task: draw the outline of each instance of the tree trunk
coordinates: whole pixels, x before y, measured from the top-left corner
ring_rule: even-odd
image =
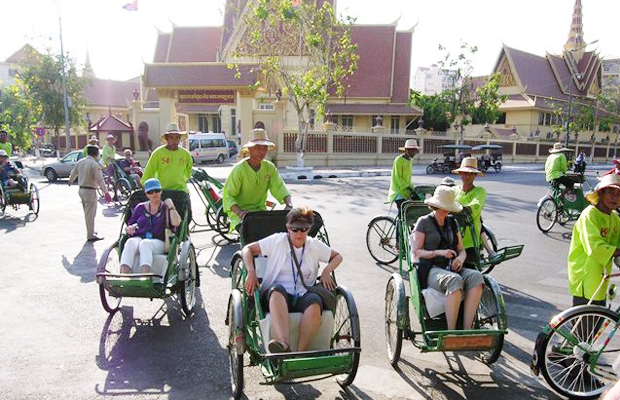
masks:
[[[295,143],[295,147],[297,162],[297,167],[302,168],[305,166],[304,163],[305,154],[307,142],[308,126],[307,121],[306,121],[302,110],[298,112],[298,134]]]

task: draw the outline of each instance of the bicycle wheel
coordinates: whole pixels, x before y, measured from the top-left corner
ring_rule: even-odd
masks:
[[[403,329],[399,328],[397,319],[398,309],[398,302],[399,298],[398,293],[399,289],[398,285],[403,285],[402,281],[397,282],[392,276],[387,284],[385,298],[385,329],[387,352],[390,363],[395,368],[399,360],[402,347],[403,333]],[[404,287],[400,289],[404,291]]]
[[[613,363],[620,353],[620,336],[614,334],[619,317],[616,313],[606,308],[595,306],[583,306],[575,308],[564,316],[543,340],[538,355],[543,376],[552,389],[564,396],[571,398],[588,399],[598,398],[607,386],[615,383],[617,377],[612,368]]]
[[[368,226],[366,237],[366,242],[369,253],[379,264],[389,264],[395,262],[398,258],[399,253],[396,247],[396,224],[394,218],[387,216],[379,216],[372,219]]]
[[[548,232],[554,225],[558,217],[558,208],[555,202],[552,198],[546,198],[541,204],[538,209],[537,214],[536,220],[538,228],[544,233]]]

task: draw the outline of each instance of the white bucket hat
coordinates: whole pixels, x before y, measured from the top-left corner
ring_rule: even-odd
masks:
[[[620,175],[615,173],[611,173],[602,177],[595,187],[593,191],[589,193],[585,196],[587,201],[591,204],[594,205],[598,204],[599,198],[599,191],[605,188],[610,187],[614,187],[620,189]]]
[[[258,128],[250,130],[250,138],[247,143],[245,143],[241,148],[247,148],[252,147],[258,145],[266,145],[270,150],[276,147],[275,143],[268,139],[267,132],[263,129]]]
[[[419,147],[416,139],[407,139],[405,143],[404,147],[399,147],[400,152],[401,151],[405,151],[407,149],[420,149],[420,147]]]
[[[433,207],[448,211],[449,212],[460,212],[463,207],[455,200],[456,196],[456,192],[451,188],[447,186],[439,185],[435,190],[433,196],[425,200],[424,199],[424,203]]]
[[[475,173],[479,175],[482,175],[483,173],[477,169],[477,164],[478,162],[476,158],[472,157],[465,157],[461,162],[461,164],[459,168],[452,171],[452,173],[466,172],[469,173]]]
[[[553,147],[549,149],[549,153],[556,153],[566,151],[572,151],[574,150],[564,147],[563,144],[561,142],[558,142],[554,143]]]
[[[185,132],[180,131],[179,128],[178,124],[174,122],[171,122],[166,125],[166,131],[162,133],[160,137],[160,141],[164,144],[166,143],[166,135],[170,133],[177,133],[181,135],[181,140],[185,140],[187,137],[187,133]]]

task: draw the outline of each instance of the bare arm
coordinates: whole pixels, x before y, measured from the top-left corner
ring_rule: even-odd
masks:
[[[254,290],[259,284],[254,265],[254,257],[262,253],[258,242],[254,242],[245,246],[242,250],[242,259],[244,264],[247,271],[247,275],[245,285],[246,292],[249,294],[252,294]]]

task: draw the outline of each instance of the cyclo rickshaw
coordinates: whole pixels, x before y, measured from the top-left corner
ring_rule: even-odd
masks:
[[[427,166],[426,171],[427,174],[441,173],[446,174],[450,174],[452,170],[456,169],[458,167],[456,158],[455,157],[455,151],[459,151],[460,153],[467,154],[471,150],[471,146],[467,145],[453,144],[455,145],[442,145],[438,147],[443,150],[444,160],[440,163],[437,158],[434,158],[432,163]]]
[[[0,216],[4,215],[7,206],[13,207],[13,209],[18,210],[21,205],[28,205],[29,210],[36,216],[38,216],[40,201],[38,188],[32,183],[29,184],[24,176],[20,174],[17,180],[19,184],[15,187],[4,186],[0,181]],[[23,165],[18,161],[13,164],[22,171]]]
[[[121,167],[120,162],[124,159],[115,159],[112,164],[113,166],[114,172],[113,176],[109,176],[106,169],[104,167],[104,180],[108,188],[108,190],[114,192],[114,199],[122,205],[126,204],[130,197],[132,192],[140,188],[125,170]]]
[[[552,229],[556,221],[561,225],[578,219],[581,213],[588,205],[584,195],[584,187],[590,190],[590,185],[583,174],[569,173],[565,175],[574,183],[573,190],[569,190],[562,184],[555,182],[550,183],[546,194],[539,200],[536,218],[537,226],[541,232],[545,233]]]
[[[473,151],[480,151],[485,153],[476,157],[478,161],[478,169],[483,172],[485,172],[490,169],[494,169],[496,172],[500,172],[502,167],[502,152],[503,148],[501,145],[491,144],[481,145],[475,146],[470,149]]]
[[[260,365],[266,384],[291,383],[320,379],[335,376],[338,383],[342,386],[347,386],[352,383],[357,372],[361,347],[359,318],[352,293],[345,287],[339,284],[336,290],[336,305],[334,311],[324,310],[322,314],[322,322],[309,351],[297,351],[297,333],[302,313],[289,313],[290,330],[289,343],[292,351],[284,353],[270,353],[267,348],[271,333],[271,317],[261,306],[258,289],[254,291],[253,296],[248,295],[244,289],[246,274],[240,252],[236,252],[231,262],[232,291],[229,299],[226,323],[229,327],[228,349],[229,353],[232,391],[234,399],[238,399],[242,396],[244,384],[243,377],[244,353],[248,353],[250,366]],[[242,221],[240,232],[241,246],[254,242],[277,232],[286,232],[286,210],[249,212]],[[329,245],[328,235],[320,215],[315,212],[314,223],[309,232],[310,236],[315,237]],[[264,275],[265,258],[259,256],[254,261],[257,275],[260,283]]]
[[[423,201],[405,201],[401,207],[400,217],[403,222],[400,226],[402,251],[399,256],[399,273],[393,273],[386,286],[385,305],[385,328],[388,357],[392,366],[396,367],[400,357],[403,339],[408,339],[423,352],[450,351],[478,351],[483,362],[491,364],[499,358],[507,329],[507,322],[505,304],[499,285],[490,275],[484,274],[484,286],[473,329],[465,330],[447,330],[447,323],[445,317],[445,295],[430,288],[422,289],[417,271],[418,265],[413,259],[412,247],[408,239],[418,218],[431,212]],[[483,257],[480,252],[479,238],[473,238],[477,256],[476,268],[482,271],[491,269],[489,267],[519,256],[523,250],[523,245],[508,246],[497,250],[493,256]],[[455,215],[462,230],[473,226],[473,218],[465,208],[461,213]],[[460,307],[458,324],[462,325],[463,307]],[[408,301],[410,301],[415,314],[410,318]],[[409,280],[409,293],[406,292],[404,280]]]
[[[139,190],[132,193],[124,212],[120,236],[101,256],[97,269],[96,280],[99,286],[100,297],[103,308],[109,313],[113,313],[118,310],[123,297],[147,298],[151,299],[158,298],[162,299],[175,295],[179,296],[182,309],[186,316],[190,316],[196,301],[196,288],[200,286],[200,282],[197,267],[195,250],[188,233],[188,222],[190,218],[190,204],[184,192],[164,190],[162,194],[162,201],[168,198],[172,199],[178,212],[182,216],[182,220],[170,242],[170,248],[167,254],[153,256],[152,273],[134,273],[126,274],[120,273],[120,260],[123,248],[129,236],[125,234],[125,228],[133,210],[138,203],[148,201],[143,190]],[[134,265],[132,269],[137,270],[138,265]],[[139,263],[137,257],[135,262]]]

